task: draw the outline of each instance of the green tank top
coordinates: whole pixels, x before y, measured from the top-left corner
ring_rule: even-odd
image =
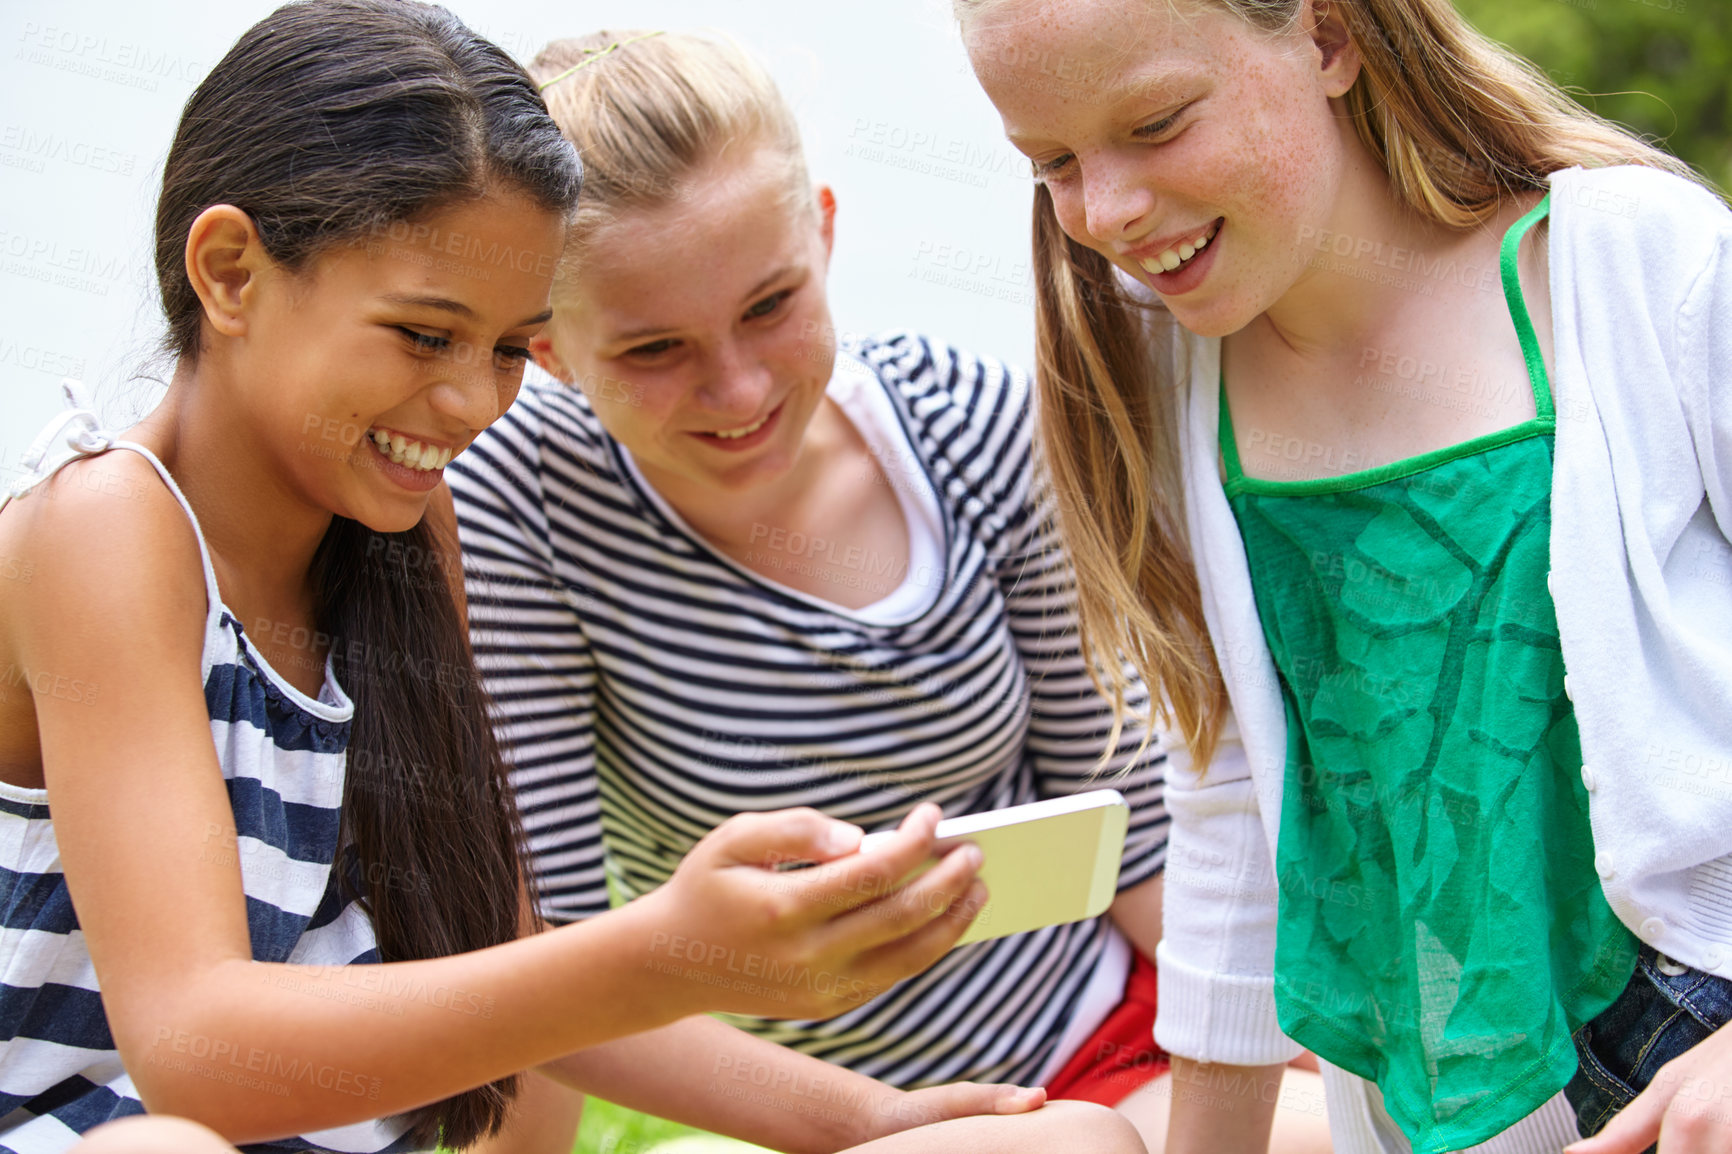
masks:
[[[1244,541],[1256,602],[1286,705],[1288,745],[1276,862],[1279,894],[1274,996],[1284,1032],[1325,1059],[1379,1085],[1387,1110],[1419,1152],[1453,1151],[1484,1141],[1534,1110],[1563,1087],[1577,1067],[1571,1033],[1615,1000],[1635,969],[1636,941],[1609,908],[1596,875],[1577,725],[1568,697],[1554,607],[1547,586],[1555,413],[1545,369],[1516,275],[1518,241],[1549,208],[1549,196],[1504,237],[1501,264],[1506,298],[1527,363],[1537,417],[1456,446],[1340,477],[1290,483],[1253,479],[1242,474],[1223,382],[1219,433],[1229,499]]]

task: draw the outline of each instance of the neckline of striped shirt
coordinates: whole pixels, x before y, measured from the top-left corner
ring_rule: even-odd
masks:
[[[912,429],[899,397],[884,389],[867,364],[848,350],[838,350],[836,370],[825,394],[836,402],[861,436],[888,479],[897,459],[914,462],[918,469],[913,487],[890,483],[904,518],[909,537],[909,557],[903,583],[915,580],[917,560],[936,567],[948,557],[956,529],[950,511],[938,499],[935,484],[923,455],[915,450]],[[940,585],[922,592],[911,611],[886,614],[875,609],[892,598],[905,599],[900,588],[866,607],[849,607],[775,580],[721,551],[692,527],[645,476],[629,449],[610,435],[604,439],[620,475],[650,515],[660,518],[665,529],[679,536],[714,563],[768,591],[814,609],[868,625],[894,627],[915,625],[938,605]],[[894,445],[884,445],[885,437],[894,438]]]

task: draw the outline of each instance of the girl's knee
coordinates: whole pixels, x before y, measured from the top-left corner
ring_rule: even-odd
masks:
[[[1035,1116],[1045,1118],[1056,1141],[1062,1140],[1062,1147],[1055,1144],[1054,1149],[1069,1148],[1088,1151],[1092,1154],[1148,1154],[1136,1128],[1128,1118],[1111,1108],[1090,1102],[1063,1100],[1046,1104]]]
[[[94,1129],[78,1144],[71,1149],[70,1154],[238,1154],[235,1148],[210,1129],[189,1120],[167,1116],[149,1117],[140,1116],[107,1123]]]

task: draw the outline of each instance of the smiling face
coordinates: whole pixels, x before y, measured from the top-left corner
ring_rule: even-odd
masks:
[[[268,430],[255,451],[268,454],[312,504],[383,531],[400,531],[418,522],[447,462],[510,405],[518,390],[530,340],[546,322],[553,271],[563,243],[563,220],[515,194],[498,193],[379,230],[361,242],[327,251],[296,274],[269,266],[259,273],[234,378],[244,383],[245,428]]]
[[[1003,0],[971,18],[964,30],[969,57],[1013,144],[1030,157],[1064,231],[1156,291],[1183,325],[1207,337],[1234,333],[1278,302],[1304,276],[1306,255],[1300,239],[1330,226],[1352,142],[1352,124],[1330,102],[1351,88],[1358,60],[1337,24],[1303,17],[1301,31],[1264,33],[1219,6],[1182,0]]]
[[[825,283],[832,238],[833,200],[822,190],[816,209],[789,187],[789,165],[772,145],[753,149],[731,149],[689,177],[681,197],[658,207],[627,209],[588,239],[574,283],[561,285],[548,333],[533,343],[538,358],[551,373],[583,389],[600,420],[669,500],[754,489],[787,476],[798,459],[807,426],[824,396],[835,356]]]

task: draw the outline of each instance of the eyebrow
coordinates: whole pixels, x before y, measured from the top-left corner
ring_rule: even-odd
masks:
[[[386,294],[381,299],[388,303],[405,306],[429,308],[450,313],[467,320],[474,321],[479,319],[473,309],[459,301],[444,297],[408,294]],[[511,327],[520,328],[542,324],[551,319],[553,312],[550,308]]]
[[[771,284],[797,270],[796,265],[788,265],[777,269],[755,284],[745,295],[745,300],[750,301],[761,293]],[[608,344],[637,341],[671,331],[670,326],[657,326],[634,330],[611,337]]]
[[[796,266],[788,265],[777,269],[752,287],[745,296],[745,300],[749,301],[767,289],[769,285],[783,278],[796,271]]]

